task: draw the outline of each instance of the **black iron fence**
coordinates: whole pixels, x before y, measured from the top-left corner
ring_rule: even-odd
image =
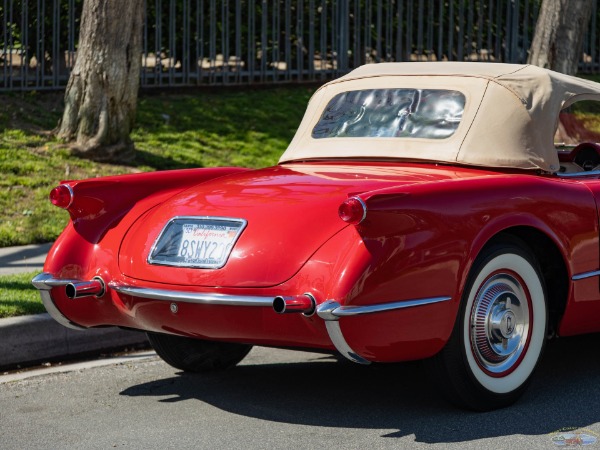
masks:
[[[511,62],[522,63],[526,61],[541,0],[159,0],[146,0],[141,81],[143,87],[257,83],[321,80],[340,75],[362,64],[385,61],[428,61],[455,60]],[[64,87],[77,56],[77,43],[82,0],[0,0],[0,91],[58,89]],[[586,36],[580,68],[586,72],[600,71],[600,51],[596,3]]]

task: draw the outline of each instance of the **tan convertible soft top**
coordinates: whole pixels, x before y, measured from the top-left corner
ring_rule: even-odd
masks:
[[[427,62],[423,63],[384,63],[361,66],[348,74],[323,86],[313,95],[298,131],[279,162],[310,159],[356,157],[397,158],[505,168],[536,169],[552,172],[559,170],[559,162],[553,139],[560,110],[577,100],[600,100],[600,84],[529,65],[498,64],[494,63]],[[325,107],[334,96],[344,92],[380,88],[442,89],[459,91],[464,94],[466,101],[462,119],[455,133],[446,139],[429,139],[406,137],[346,137],[312,138],[312,131],[319,120]]]

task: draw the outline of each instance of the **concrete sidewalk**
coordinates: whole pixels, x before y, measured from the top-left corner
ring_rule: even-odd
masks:
[[[0,319],[0,368],[5,369],[21,367],[41,362],[72,359],[80,355],[99,354],[108,350],[132,347],[149,346],[145,334],[141,332],[128,331],[113,327],[80,331],[66,328],[58,324],[47,313],[37,315]],[[41,244],[18,247],[0,248],[0,276],[35,271],[42,271],[45,258],[52,244]]]
[[[53,243],[47,243],[45,244],[38,244],[13,247],[6,247],[0,248],[0,275],[14,274],[28,272],[37,270],[41,271],[43,267],[46,256]]]

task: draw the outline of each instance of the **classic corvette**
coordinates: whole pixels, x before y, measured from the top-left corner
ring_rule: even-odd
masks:
[[[539,361],[547,338],[600,331],[600,253],[598,207],[600,192],[600,126],[596,120],[600,98],[600,84],[531,66],[484,63],[386,63],[363,66],[321,87],[313,96],[294,138],[276,166],[262,169],[214,168],[168,171],[63,182],[49,194],[53,204],[68,211],[71,219],[48,256],[43,273],[33,280],[49,313],[64,326],[77,329],[112,325],[145,331],[159,356],[172,366],[189,372],[228,368],[240,362],[254,345],[336,352],[361,365],[424,359],[443,394],[456,405],[482,411],[509,405],[523,393]]]

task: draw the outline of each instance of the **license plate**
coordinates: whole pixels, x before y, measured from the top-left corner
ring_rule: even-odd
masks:
[[[207,217],[178,217],[173,219],[164,227],[151,252],[147,262],[151,264],[198,268],[220,268],[225,265],[237,240],[246,225],[246,221],[242,219]]]

